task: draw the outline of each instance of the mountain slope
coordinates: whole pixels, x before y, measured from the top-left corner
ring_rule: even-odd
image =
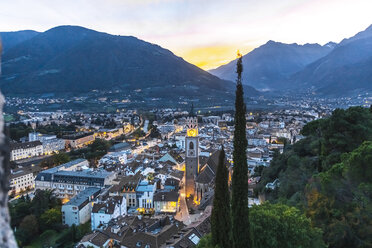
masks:
[[[154,87],[158,89],[164,86],[164,90],[161,94],[170,95],[169,87],[187,88],[180,92],[185,95],[200,94],[216,91],[222,93],[233,90],[234,84],[221,79],[208,73],[176,56],[168,50],[164,49],[159,46],[140,40],[134,37],[109,35],[80,27],[72,26],[60,26],[47,31],[8,50],[3,57],[3,74],[0,81],[2,90],[6,93],[33,93],[66,92],[87,92],[93,90],[110,90],[121,89],[130,90]],[[253,89],[251,95],[259,93]]]
[[[334,45],[332,42],[323,46],[316,44],[307,44],[303,45],[293,44],[285,44],[278,42],[270,41],[265,44],[255,49],[243,57],[243,65],[244,69],[243,74],[243,83],[250,85],[258,89],[280,89],[281,87],[280,82],[290,76],[290,75],[299,71],[309,64],[329,53],[333,49]],[[213,74],[221,78],[228,80],[234,80],[235,76],[235,66],[236,62],[235,60],[216,69],[209,71]]]
[[[307,88],[313,88],[316,92],[327,95],[348,95],[354,93],[361,92],[365,90],[372,91],[372,25],[369,28],[348,39],[344,39],[332,52],[309,65],[301,71],[295,74],[288,80],[287,85],[300,89]]]
[[[38,34],[40,34],[38,32],[31,30],[22,30],[24,31],[8,32],[0,32],[0,39],[2,43],[3,47],[3,52],[5,52],[16,45],[22,42],[32,38]]]

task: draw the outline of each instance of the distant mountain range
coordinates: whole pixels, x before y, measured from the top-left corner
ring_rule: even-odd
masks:
[[[209,96],[222,99],[234,97],[234,88],[236,60],[207,72],[189,63],[160,46],[146,42],[130,36],[116,36],[76,26],[60,26],[41,33],[30,31],[6,32],[0,33],[3,42],[2,73],[0,80],[0,88],[6,94],[81,93],[96,90],[119,90],[130,92],[140,89],[147,93],[145,97],[177,98],[183,96],[191,96],[208,101]],[[334,96],[355,94],[366,91],[372,91],[372,26],[350,38],[345,39],[338,44],[331,42],[325,45],[313,44],[298,45],[270,41],[243,56],[243,82],[246,86],[245,96],[256,96],[262,94],[255,89],[275,92],[292,90],[298,92],[312,92],[319,95]]]
[[[286,82],[290,88],[309,88],[314,89],[314,92],[324,95],[332,95],[336,96],[341,95],[350,95],[372,90],[372,24],[369,28],[348,39],[345,39],[341,42],[328,54],[312,63],[299,72],[294,74]]]
[[[42,33],[28,32],[28,40],[23,33],[18,33],[22,37],[3,38],[5,50],[2,59],[2,75],[0,81],[1,90],[6,94],[60,93],[67,92],[79,93],[94,90],[123,90],[148,89],[155,97],[180,96],[205,96],[209,94],[219,94],[223,97],[228,92],[234,92],[234,83],[219,78],[195,66],[176,56],[171,52],[157,45],[146,42],[130,36],[116,36],[76,26],[59,26]],[[246,95],[258,95],[259,92],[250,87]],[[9,37],[8,33],[3,37]]]
[[[40,34],[38,32],[31,30],[23,30],[25,31],[5,32],[0,32],[0,36],[2,44],[3,52],[4,53],[11,48],[16,45],[22,42],[32,38],[38,34]]]
[[[286,44],[278,42],[270,41],[265,44],[255,49],[243,57],[243,83],[254,87],[261,90],[267,90],[280,89],[281,85],[277,82],[287,79],[291,75],[305,68],[309,64],[326,55],[333,49],[336,44],[332,43],[322,46],[318,44],[307,44],[303,45],[293,44]],[[213,74],[223,79],[230,80],[234,80],[236,77],[235,69],[236,65],[236,59],[227,64],[210,71]]]
[[[303,45],[291,44],[285,44],[271,41],[247,54],[243,58],[243,64],[244,68],[243,77],[243,83],[262,90],[290,90],[303,91],[310,90],[320,95],[335,96],[356,94],[361,92],[372,91],[372,26],[350,38],[345,39],[338,44],[334,43],[329,43],[323,46],[316,44],[307,44]],[[230,80],[234,80],[234,68],[236,61],[233,61],[209,72],[223,79]]]

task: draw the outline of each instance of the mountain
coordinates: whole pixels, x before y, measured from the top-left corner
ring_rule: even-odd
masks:
[[[166,96],[193,95],[223,94],[229,91],[233,92],[234,84],[210,74],[176,56],[171,52],[157,45],[146,42],[130,36],[119,36],[103,33],[77,26],[59,26],[37,35],[11,48],[4,53],[3,59],[3,74],[0,80],[1,89],[5,94],[16,93],[24,94],[45,93],[56,93],[71,92],[75,93],[88,92],[94,90],[123,90],[130,91],[138,89],[150,89],[149,91],[158,96]],[[249,94],[254,95],[259,93],[252,88]]]
[[[243,83],[254,87],[255,88],[265,90],[278,89],[282,89],[280,82],[286,79],[291,75],[301,70],[306,66],[329,53],[335,47],[335,43],[329,43],[323,46],[316,44],[307,44],[303,45],[293,44],[286,44],[272,41],[268,41],[267,43],[255,49],[243,57]],[[236,76],[235,70],[236,60],[234,60],[227,64],[210,71],[213,74],[223,79],[230,80],[234,80]]]
[[[325,95],[349,95],[355,93],[366,91],[372,91],[372,25],[364,31],[363,31],[348,39],[345,39],[334,48],[330,53],[307,66],[301,71],[291,76],[289,80],[287,80],[287,85],[296,89],[312,88],[317,93]]]
[[[0,32],[0,39],[2,43],[3,48],[3,52],[5,52],[16,45],[22,42],[32,38],[38,34],[40,34],[38,32],[31,30],[22,30],[24,31],[8,32]]]

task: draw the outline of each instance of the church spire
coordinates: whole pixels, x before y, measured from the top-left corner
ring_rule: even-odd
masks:
[[[194,106],[192,102],[190,113],[189,111],[189,117],[196,117],[195,113],[194,112]]]

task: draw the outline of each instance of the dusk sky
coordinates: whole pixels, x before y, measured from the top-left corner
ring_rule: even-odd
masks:
[[[337,42],[367,28],[372,22],[372,0],[227,0],[63,0],[1,0],[0,7],[0,31],[12,31],[30,29],[41,31],[60,25],[78,25],[104,32],[121,35],[132,35],[144,40],[161,45],[190,62],[204,69],[210,69],[226,63],[235,58],[238,48],[243,54],[271,40],[289,43],[317,43],[324,44],[331,40]]]

